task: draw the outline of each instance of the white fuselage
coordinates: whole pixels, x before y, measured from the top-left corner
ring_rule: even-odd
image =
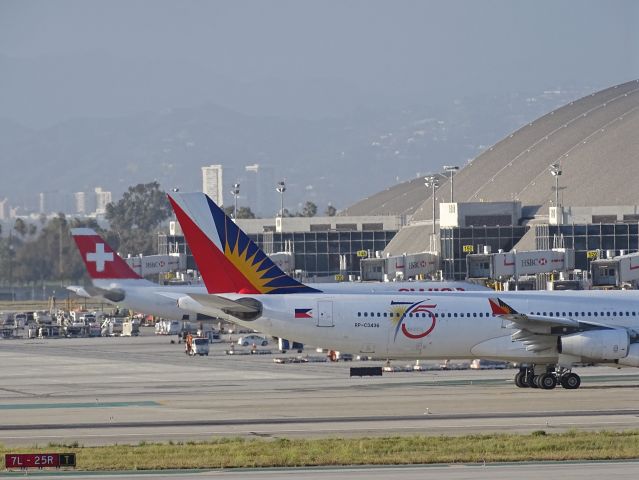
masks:
[[[252,321],[242,320],[211,306],[206,306],[188,297],[180,300],[180,305],[193,311],[221,317],[267,334],[321,347],[357,354],[369,354],[385,358],[435,359],[448,358],[480,358],[542,363],[554,363],[557,359],[558,353],[555,347],[540,353],[527,351],[524,344],[510,338],[517,329],[509,321],[492,313],[488,298],[496,296],[521,313],[558,318],[569,318],[584,322],[639,329],[639,292],[587,292],[500,292],[437,293],[426,295],[367,295],[331,294],[259,295],[221,295],[232,300],[249,297],[259,301],[263,307],[262,316]]]
[[[146,280],[130,279],[132,280],[93,280],[94,286],[107,290],[118,289],[122,290],[126,296],[119,302],[110,302],[120,307],[168,319],[187,320],[196,320],[195,313],[178,307],[175,298],[165,294],[207,294],[206,288],[202,285],[164,286],[155,284]],[[439,291],[443,292],[464,291],[493,291],[475,284],[464,282],[437,282],[415,282],[325,283],[309,284],[314,288],[326,293],[342,293],[365,294],[393,293],[412,294]]]

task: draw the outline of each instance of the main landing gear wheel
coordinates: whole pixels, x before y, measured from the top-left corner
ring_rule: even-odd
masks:
[[[538,386],[543,389],[548,390],[554,389],[557,385],[557,381],[555,375],[551,373],[546,373],[538,376],[537,381]]]
[[[560,381],[563,388],[568,389],[576,389],[580,387],[581,380],[578,374],[572,373],[567,373],[561,377]]]
[[[514,379],[515,385],[519,388],[528,388],[528,384],[526,382],[526,372],[524,371],[519,371],[515,376],[515,381]]]

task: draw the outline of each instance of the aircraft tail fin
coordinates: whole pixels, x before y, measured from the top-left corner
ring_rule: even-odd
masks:
[[[287,293],[309,293],[319,291],[301,283],[283,272],[205,193],[170,193],[169,198],[209,293],[283,294]]]
[[[498,298],[489,298],[489,302],[491,307],[492,313],[496,315],[513,315],[519,313],[516,311],[502,300]]]
[[[131,268],[92,228],[75,228],[70,231],[81,255],[83,261],[92,280],[113,279],[121,280],[128,279],[142,279],[142,277]]]

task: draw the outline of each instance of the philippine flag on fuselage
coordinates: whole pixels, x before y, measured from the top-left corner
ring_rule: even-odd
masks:
[[[296,308],[294,318],[313,318],[312,313],[312,309],[310,308]]]

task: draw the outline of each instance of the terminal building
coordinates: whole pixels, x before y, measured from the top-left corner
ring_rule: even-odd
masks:
[[[574,270],[589,272],[591,261],[638,251],[639,199],[637,159],[639,155],[639,143],[635,139],[639,126],[639,81],[635,80],[600,91],[569,103],[524,126],[485,151],[458,171],[448,167],[446,172],[435,175],[434,186],[421,177],[402,183],[358,202],[344,211],[343,215],[404,215],[409,219],[406,226],[397,233],[381,255],[388,258],[429,251],[439,256],[440,276],[460,280],[469,276],[466,257],[484,252],[574,249]]]
[[[321,281],[352,280],[360,277],[360,260],[384,250],[403,225],[401,216],[392,216],[354,217],[294,217],[255,219],[237,219],[237,225],[285,271],[307,281]],[[171,222],[168,235],[159,235],[159,254],[170,254],[181,253],[187,256],[186,264],[189,269],[197,269],[196,265],[177,222]]]

